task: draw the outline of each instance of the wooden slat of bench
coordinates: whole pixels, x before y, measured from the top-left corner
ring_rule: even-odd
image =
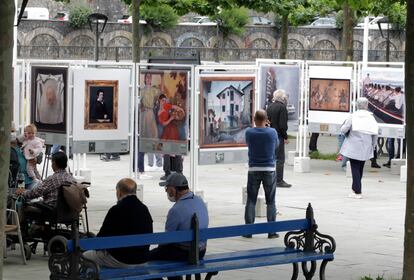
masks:
[[[310,228],[310,221],[307,219],[298,219],[294,220],[274,222],[260,223],[244,225],[231,226],[217,227],[213,227],[204,229],[200,229],[199,234],[200,240],[212,239],[233,237],[251,234],[260,234],[274,232],[282,232],[294,230],[304,230]]]
[[[280,254],[257,256],[253,258],[241,258],[223,260],[223,258],[213,259],[207,259],[203,261],[197,266],[184,263],[175,263],[175,265],[155,266],[150,265],[131,269],[106,269],[101,271],[100,279],[132,279],[138,280],[141,279],[148,279],[183,275],[218,271],[222,271],[267,266],[292,263],[297,262],[317,260],[328,259],[333,259],[333,254],[320,253],[308,252],[310,253],[300,252],[290,252],[287,254]]]

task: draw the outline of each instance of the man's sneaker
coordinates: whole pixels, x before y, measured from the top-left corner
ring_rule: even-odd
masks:
[[[148,180],[154,178],[152,176],[141,173],[138,178],[142,180]]]
[[[377,164],[378,163],[374,161],[374,162],[371,163],[371,167],[374,168],[381,168],[381,166]]]
[[[391,166],[391,164],[392,163],[388,162],[382,165],[385,167],[390,168]]]
[[[244,235],[241,237],[248,238],[252,238],[252,237],[251,233],[250,235]]]
[[[362,195],[361,194],[357,194],[353,192],[349,194],[348,197],[351,198],[358,199],[362,199]]]
[[[281,181],[276,184],[276,187],[281,188],[289,188],[293,185],[287,183],[283,180]]]
[[[279,238],[279,234],[277,233],[269,233],[268,236],[269,239]]]

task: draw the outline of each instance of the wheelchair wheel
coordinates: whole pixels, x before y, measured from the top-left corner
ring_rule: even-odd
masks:
[[[50,256],[54,254],[63,254],[67,252],[66,244],[67,242],[67,238],[63,237],[65,236],[57,235],[50,239],[47,246],[47,250],[49,255]]]
[[[30,260],[31,258],[32,252],[32,248],[26,243],[24,243],[23,249],[24,247],[25,256],[26,260]]]

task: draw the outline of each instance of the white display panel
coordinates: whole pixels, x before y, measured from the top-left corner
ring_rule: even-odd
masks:
[[[308,86],[306,90],[307,91],[308,101],[310,100],[311,90],[311,82],[320,79],[332,80],[334,82],[341,83],[349,81],[349,97],[345,99],[344,105],[338,110],[311,110],[312,104],[307,105],[309,109],[308,114],[308,123],[337,124],[342,124],[346,119],[349,115],[350,110],[354,94],[354,89],[353,82],[354,84],[353,73],[353,67],[337,66],[309,66],[308,75]]]
[[[21,112],[23,105],[22,107],[20,103],[21,97],[20,99],[21,91],[20,80],[22,68],[22,66],[18,64],[12,69],[14,69],[13,84],[14,85],[13,90],[13,121],[15,125],[16,130],[19,130],[20,126],[20,116]]]
[[[105,141],[116,140],[123,140],[128,139],[129,125],[129,111],[130,87],[131,69],[101,69],[88,68],[84,69],[74,69],[74,87],[73,110],[73,141],[88,141],[101,140]],[[109,101],[109,105],[105,105],[106,109],[96,109],[93,104],[94,98],[100,95],[100,90],[106,92],[102,95]],[[103,116],[97,116],[98,114]]]

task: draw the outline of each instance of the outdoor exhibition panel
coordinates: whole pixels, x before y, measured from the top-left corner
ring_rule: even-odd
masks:
[[[129,135],[130,137],[130,117],[132,113],[131,107],[133,94],[132,90],[133,78],[133,63],[99,63],[89,62],[86,68],[70,68],[73,73],[74,95],[73,106],[74,110],[73,119],[73,153],[111,153],[128,152],[130,148]]]
[[[16,64],[13,68],[13,86],[14,84],[13,91],[13,121],[16,129],[19,133],[23,131],[24,119],[24,110],[25,106],[24,101],[24,90],[25,86],[24,84],[25,70],[25,66],[24,61],[18,60]]]
[[[366,64],[358,63],[358,96],[362,96],[367,98],[369,103],[369,109],[373,114],[379,125],[379,136],[393,138],[405,138],[405,100],[404,77],[404,63],[374,63],[370,62]]]
[[[287,107],[288,115],[288,131],[295,132],[299,141],[296,141],[296,152],[300,153],[303,149],[303,122],[304,102],[303,98],[304,94],[304,68],[304,61],[300,60],[284,60],[262,59],[257,59],[258,71],[257,83],[258,85],[258,100],[259,108],[263,109],[267,109],[268,105],[272,102],[274,91],[280,89],[285,90],[288,97]]]
[[[150,64],[146,65],[138,64],[137,81],[138,98],[136,99],[138,111],[139,152],[186,155],[188,151],[190,105],[191,95],[189,86],[190,80],[191,66],[177,66],[166,64]]]
[[[71,112],[68,108],[70,107],[71,93],[70,83],[68,75],[70,61],[46,60],[28,60],[26,66],[26,89],[28,94],[26,95],[27,117],[27,123],[32,123],[36,125],[39,137],[45,140],[45,144],[50,145],[56,144],[61,145],[67,145],[70,132],[70,124]]]
[[[198,99],[197,105],[198,129],[197,141],[199,149],[199,159],[198,164],[202,165],[207,164],[228,163],[247,162],[247,149],[245,141],[245,133],[246,129],[253,126],[253,116],[255,111],[258,107],[257,99],[256,80],[257,67],[253,65],[205,65],[196,67],[196,95]]]
[[[306,61],[306,72],[305,101],[308,112],[308,131],[311,132],[336,134],[340,134],[340,128],[349,115],[352,109],[353,103],[356,97],[356,63],[352,62],[336,62],[314,61]]]

